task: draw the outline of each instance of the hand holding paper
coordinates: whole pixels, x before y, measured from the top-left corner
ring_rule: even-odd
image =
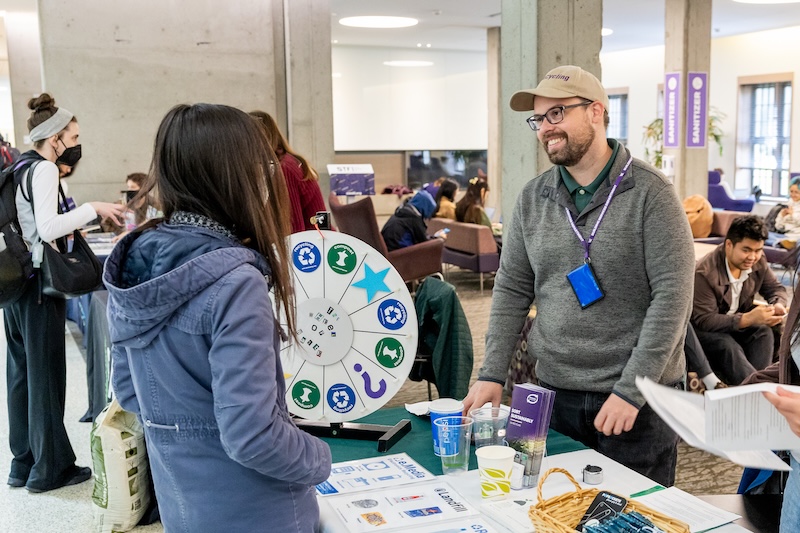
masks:
[[[789,391],[784,388],[779,386],[776,390],[774,394],[769,392],[764,392],[764,397],[775,406],[779,413],[783,415],[786,419],[792,432],[796,435],[800,436],[800,393],[794,393]]]

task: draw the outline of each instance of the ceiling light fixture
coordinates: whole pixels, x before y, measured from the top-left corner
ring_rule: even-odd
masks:
[[[413,60],[394,60],[392,61],[384,61],[382,65],[393,67],[424,67],[433,66],[433,62],[429,61]]]
[[[614,30],[613,30],[609,28],[602,28],[601,32],[601,36],[606,37],[604,36],[608,36],[614,33]]]
[[[413,18],[405,17],[383,16],[358,16],[354,17],[346,17],[339,20],[340,25],[352,27],[367,28],[378,28],[382,29],[412,27],[418,24],[418,20]]]
[[[429,43],[427,43],[426,46],[427,48],[431,48],[431,44]]]

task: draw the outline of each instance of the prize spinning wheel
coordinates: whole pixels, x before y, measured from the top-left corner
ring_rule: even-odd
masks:
[[[308,231],[290,235],[291,260],[295,286],[297,339],[291,338],[281,346],[281,358],[286,384],[286,402],[291,413],[309,420],[319,420],[335,423],[355,420],[379,409],[399,390],[411,370],[416,352],[418,332],[417,319],[412,299],[400,275],[382,254],[356,238],[343,233],[327,231]]]

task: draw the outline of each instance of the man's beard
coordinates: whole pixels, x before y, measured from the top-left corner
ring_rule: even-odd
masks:
[[[565,146],[556,152],[547,154],[551,162],[556,165],[562,165],[568,167],[572,167],[579,163],[584,156],[588,151],[595,139],[595,132],[593,128],[587,124],[585,130],[577,132],[572,136],[569,136],[565,133],[561,133],[565,138]],[[546,144],[549,139],[544,139],[545,149],[547,151]],[[549,138],[556,137],[560,135],[554,135]]]

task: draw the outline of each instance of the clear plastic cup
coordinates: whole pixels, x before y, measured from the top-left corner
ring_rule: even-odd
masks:
[[[439,417],[434,422],[434,427],[438,440],[443,473],[447,475],[456,475],[468,472],[470,453],[470,443],[473,420],[469,417],[457,416]]]

